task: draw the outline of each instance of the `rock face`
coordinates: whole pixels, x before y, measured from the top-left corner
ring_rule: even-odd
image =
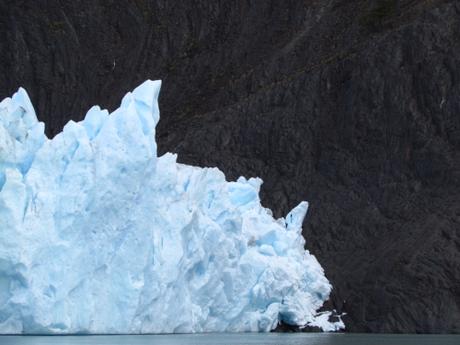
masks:
[[[310,214],[303,226],[307,245],[318,258],[334,288],[330,304],[348,315],[344,318],[348,331],[383,332],[460,332],[460,69],[457,62],[460,55],[460,4],[456,0],[292,1],[197,1],[193,4],[162,1],[56,1],[1,1],[0,6],[0,76],[0,99],[10,95],[21,85],[28,89],[40,119],[46,122],[48,134],[57,134],[72,115],[83,114],[93,104],[99,103],[113,110],[124,92],[148,78],[164,80],[160,104],[162,115],[157,134],[160,152],[178,152],[180,162],[219,167],[232,179],[241,174],[263,177],[262,202],[280,217],[304,198],[310,201]]]

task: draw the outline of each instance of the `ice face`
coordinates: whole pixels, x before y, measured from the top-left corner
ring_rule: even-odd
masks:
[[[44,134],[44,125],[38,121],[26,92],[22,89],[0,103],[0,333],[133,333],[243,331],[270,331],[281,321],[295,325],[319,325],[327,330],[340,328],[342,323],[329,323],[317,310],[329,296],[331,287],[319,263],[304,247],[301,225],[309,204],[302,202],[284,219],[275,220],[269,211],[261,206],[259,198],[260,178],[240,178],[235,182],[227,182],[223,173],[216,168],[201,168],[176,163],[176,155],[169,153],[157,158],[155,127],[159,120],[158,97],[160,81],[147,81],[123,98],[120,108],[111,114],[97,107],[91,108],[82,122],[70,121],[59,135],[50,141]]]

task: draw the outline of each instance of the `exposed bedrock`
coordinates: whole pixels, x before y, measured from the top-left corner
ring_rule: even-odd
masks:
[[[100,104],[113,111],[124,93],[146,79],[162,79],[164,87],[160,98],[161,119],[157,132],[159,152],[177,152],[181,163],[220,167],[230,179],[242,174],[263,177],[262,202],[280,217],[302,200],[310,200],[310,212],[303,226],[308,248],[318,258],[334,288],[331,306],[348,314],[344,319],[348,331],[383,332],[460,332],[460,83],[460,3],[454,0],[294,1],[204,1],[185,2],[151,1],[61,1],[0,1],[0,100],[10,95],[20,86],[27,88],[40,119],[46,123],[49,136],[58,133],[71,116],[83,116],[92,104]]]

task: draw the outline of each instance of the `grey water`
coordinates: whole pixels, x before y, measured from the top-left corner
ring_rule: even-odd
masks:
[[[241,333],[239,334],[184,334],[162,335],[124,335],[78,336],[0,336],[0,345],[460,345],[460,335],[407,335],[385,334],[353,334],[309,333]]]

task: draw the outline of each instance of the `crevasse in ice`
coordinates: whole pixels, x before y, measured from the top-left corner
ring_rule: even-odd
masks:
[[[203,168],[176,163],[176,155],[168,153],[158,158],[155,137],[155,127],[159,120],[158,97],[161,82],[148,80],[124,97],[119,109],[110,114],[96,106],[90,109],[83,122],[69,122],[61,133],[51,140],[45,136],[43,123],[38,122],[27,93],[22,89],[0,103],[0,333],[138,333],[236,331],[270,331],[281,321],[295,325],[317,325],[328,331],[343,327],[342,322],[332,323],[316,311],[329,296],[331,287],[319,263],[304,247],[301,226],[309,204],[302,202],[284,218],[275,220],[269,210],[261,206],[258,194],[262,181],[257,178],[240,178],[235,182],[227,182],[223,173],[216,168]]]

